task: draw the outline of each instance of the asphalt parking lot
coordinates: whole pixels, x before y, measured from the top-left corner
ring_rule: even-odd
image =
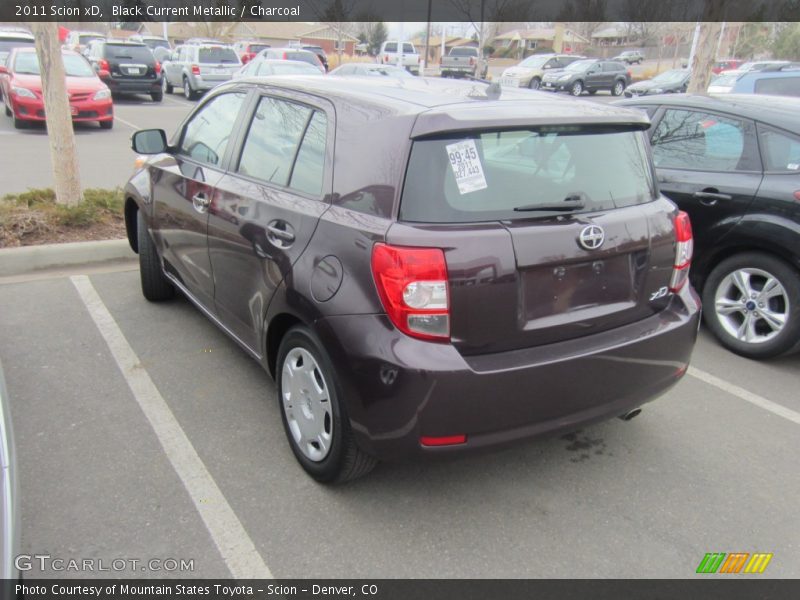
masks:
[[[125,572],[121,575],[225,577],[250,573],[280,577],[691,577],[706,552],[769,552],[775,555],[762,577],[800,576],[797,518],[800,401],[797,391],[800,361],[795,357],[760,364],[728,354],[702,331],[689,376],[627,424],[616,419],[567,436],[530,441],[500,452],[445,462],[380,465],[369,477],[338,488],[315,485],[296,464],[283,435],[273,383],[250,358],[185,300],[153,305],[142,299],[135,264],[88,276],[59,276],[0,284],[0,356],[6,372],[17,442],[22,504],[22,552],[74,559],[193,559],[193,572]],[[34,567],[33,576],[79,575]]]
[[[800,577],[797,508],[800,486],[795,460],[800,448],[800,355],[758,364],[725,351],[702,329],[688,376],[631,422],[609,421],[568,435],[529,441],[505,450],[443,462],[380,465],[369,477],[340,487],[316,485],[297,464],[284,437],[274,385],[266,373],[185,299],[154,305],[142,299],[135,262],[87,272],[82,270],[0,280],[0,356],[5,372],[15,433],[21,491],[23,555],[49,555],[49,562],[32,561],[27,577],[239,577],[318,578],[691,577],[708,552],[766,552],[774,555],[762,577]],[[85,187],[113,187],[123,184],[133,166],[128,137],[136,128],[161,127],[172,132],[194,104],[174,94],[159,104],[130,98],[116,103],[116,128],[105,132],[93,125],[76,128]],[[19,132],[0,114],[0,144],[4,158],[0,190],[8,192],[49,185],[48,144],[44,128]],[[94,572],[56,570],[51,559],[94,559]],[[99,571],[116,559],[126,560],[124,570]],[[191,562],[191,568],[169,570],[169,560]]]

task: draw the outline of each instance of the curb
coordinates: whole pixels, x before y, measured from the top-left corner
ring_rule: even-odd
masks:
[[[0,277],[28,274],[40,270],[75,265],[94,264],[136,258],[136,254],[131,250],[127,238],[117,240],[109,240],[28,246],[0,249]]]

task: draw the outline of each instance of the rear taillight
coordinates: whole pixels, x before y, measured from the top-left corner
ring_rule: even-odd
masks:
[[[677,292],[683,287],[688,279],[693,251],[693,237],[690,219],[688,214],[681,210],[674,219],[674,225],[676,240],[676,252],[672,275],[670,283],[670,291]]]
[[[161,63],[157,61],[155,63],[155,72],[156,74],[160,74],[161,72]]]
[[[449,314],[448,281],[446,263],[443,250],[436,248],[401,247],[378,243],[373,248],[371,264],[373,275],[382,304],[393,324],[402,332],[420,339],[443,341],[449,340],[450,319]]]
[[[794,198],[799,201],[800,201],[800,190],[794,192]]]
[[[389,57],[388,55],[384,55],[384,62],[387,63],[389,62]]]
[[[197,75],[201,74],[200,73],[200,69],[199,65],[194,64],[191,66],[191,70],[192,74]]]
[[[108,61],[104,59],[100,59],[98,62],[98,70],[101,70],[110,71],[110,69]]]
[[[475,59],[474,57],[470,57],[469,62],[470,66],[473,66],[475,63]]]
[[[629,79],[632,78],[632,72],[629,68],[626,72],[627,76]]]
[[[285,52],[283,52],[283,59],[286,60],[287,60],[287,53]]]

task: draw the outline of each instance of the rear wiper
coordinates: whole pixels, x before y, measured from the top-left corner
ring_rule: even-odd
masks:
[[[569,212],[584,209],[586,204],[581,201],[580,195],[569,195],[564,199],[562,203],[540,204],[533,204],[520,206],[514,208],[514,211],[524,212],[539,211]]]

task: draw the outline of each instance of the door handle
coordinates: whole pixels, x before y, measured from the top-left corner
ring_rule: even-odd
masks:
[[[271,222],[267,226],[267,238],[270,243],[279,248],[285,249],[292,245],[295,240],[295,236],[290,225],[284,221],[276,220]]]
[[[701,204],[708,206],[714,206],[719,200],[732,201],[732,196],[728,194],[720,193],[716,190],[714,188],[700,191],[694,193],[693,197],[699,199]]]
[[[193,206],[196,211],[200,213],[204,213],[207,211],[210,201],[204,192],[199,192],[193,196],[192,199]]]

